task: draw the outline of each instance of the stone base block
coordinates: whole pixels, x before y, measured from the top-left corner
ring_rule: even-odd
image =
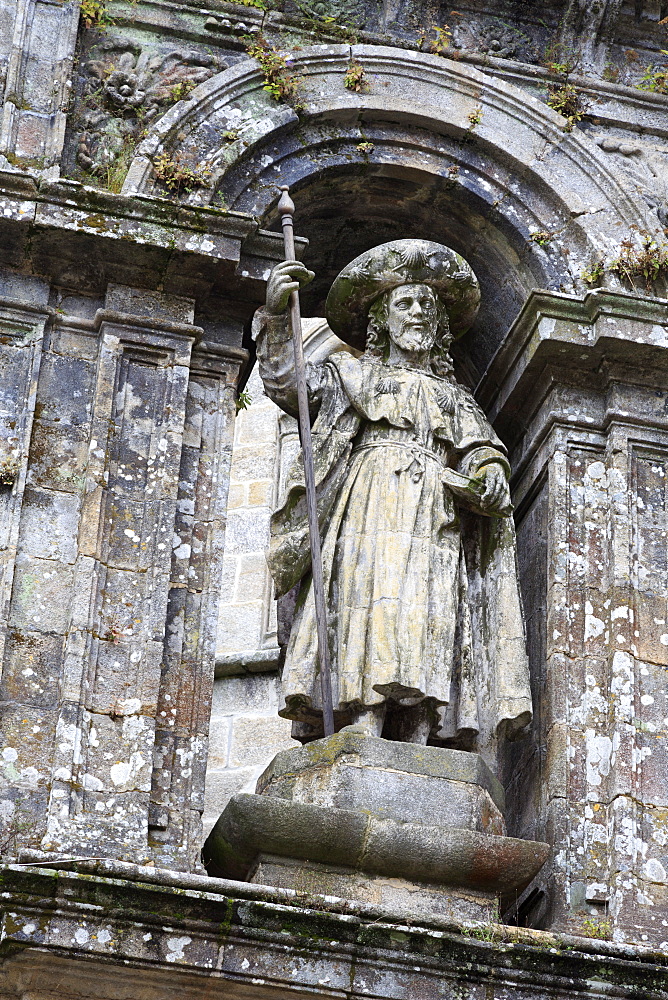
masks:
[[[290,859],[262,853],[248,880],[254,883],[281,888],[293,889],[306,897],[317,894],[357,900],[364,903],[383,906],[395,912],[400,911],[417,916],[432,913],[456,921],[472,920],[494,922],[498,921],[498,906],[496,893],[461,889],[425,882],[416,882],[397,877],[378,876],[357,872],[351,868]]]
[[[479,755],[463,751],[391,741],[371,736],[351,725],[331,737],[280,752],[258,779],[257,792],[261,795],[329,808],[357,810],[385,819],[439,826],[463,828],[501,836],[505,834],[503,788]]]
[[[523,890],[549,856],[549,845],[506,837],[502,812],[504,791],[478,755],[459,751],[393,742],[370,736],[351,727],[331,737],[279,753],[258,781],[258,795],[234,794],[203,847],[209,874],[313,893],[339,896],[422,913],[431,912],[459,919],[489,919],[499,894]]]

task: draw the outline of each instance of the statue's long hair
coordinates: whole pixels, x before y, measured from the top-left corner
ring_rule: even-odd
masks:
[[[390,344],[388,317],[389,290],[381,295],[370,307],[369,312],[365,353],[366,356],[384,359],[388,357]],[[448,352],[451,340],[449,321],[445,306],[438,296],[435,296],[437,313],[437,333],[430,355],[430,366],[435,375],[450,380],[452,379],[453,364]]]

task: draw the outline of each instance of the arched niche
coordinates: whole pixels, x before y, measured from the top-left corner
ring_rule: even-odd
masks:
[[[263,75],[254,60],[244,60],[200,86],[156,123],[138,150],[124,185],[124,193],[161,193],[152,160],[161,150],[208,173],[211,182],[183,198],[191,204],[208,203],[259,217],[266,228],[276,228],[278,184],[289,184],[298,208],[296,230],[311,241],[304,258],[318,275],[302,299],[304,315],[322,315],[326,292],[339,269],[364,249],[389,239],[414,236],[442,241],[462,253],[479,275],[483,304],[475,326],[456,348],[461,375],[473,384],[480,376],[532,288],[572,291],[582,289],[581,272],[603,254],[610,254],[637,229],[657,229],[656,219],[644,203],[627,189],[595,145],[580,130],[565,131],[566,120],[520,89],[454,60],[385,46],[312,46],[294,53],[291,70],[302,78],[300,112],[272,100],[263,89]],[[344,87],[344,78],[352,57],[364,67],[369,92],[355,94]]]

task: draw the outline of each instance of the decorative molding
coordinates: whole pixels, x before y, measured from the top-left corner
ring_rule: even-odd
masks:
[[[624,356],[636,366],[649,365],[659,380],[668,379],[668,300],[645,294],[598,289],[581,296],[538,290],[531,292],[507,337],[491,361],[476,390],[476,397],[494,422],[512,399],[529,399],[524,390],[527,378],[536,379],[538,370],[549,364],[569,370],[571,379],[592,378],[592,373],[598,373],[604,355],[611,361]],[[532,392],[531,405],[537,408],[541,400]]]
[[[302,184],[322,177],[363,154],[354,151],[360,127],[375,140],[371,167],[380,170],[385,165],[414,176],[417,158],[424,183],[442,183],[450,168],[458,167],[454,183],[462,184],[468,197],[478,199],[516,238],[515,254],[536,256],[536,272],[544,268],[543,282],[571,289],[580,286],[580,273],[597,253],[612,250],[632,226],[656,231],[658,221],[643,199],[625,185],[603,151],[580,131],[565,132],[563,118],[522,89],[454,59],[380,46],[320,45],[294,52],[292,67],[303,79],[299,120],[292,108],[273,102],[263,89],[264,77],[254,61],[245,60],[203,84],[156,122],[137,151],[123,187],[124,193],[156,193],[159,189],[151,158],[164,151],[189,163],[196,149],[197,169],[211,170],[213,189],[223,189],[229,205],[269,218],[274,206],[277,174],[287,183]],[[342,83],[350,57],[358,59],[375,85],[369,94],[347,92]],[[553,247],[544,252],[529,240],[536,228],[557,232]],[[211,200],[212,190],[185,195],[185,203]],[[481,114],[472,138],[469,116],[474,112]],[[235,141],[220,140],[225,132],[239,136]],[[302,141],[293,140],[297,127]]]

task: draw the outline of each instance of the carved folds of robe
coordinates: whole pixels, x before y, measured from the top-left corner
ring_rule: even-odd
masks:
[[[487,464],[498,461],[509,472],[504,449],[470,392],[455,382],[424,371],[388,365],[371,355],[357,358],[342,350],[307,368],[309,398],[314,414],[313,443],[332,667],[333,704],[341,722],[352,705],[374,706],[387,699],[408,706],[431,698],[441,720],[431,735],[454,746],[470,747],[472,736],[481,750],[500,730],[511,737],[532,718],[529,678],[516,569],[514,528],[511,517],[486,517],[461,508],[442,478],[446,467],[473,477]],[[317,643],[303,474],[300,457],[290,472],[283,501],[272,517],[269,564],[279,598],[302,581],[286,656],[282,682],[285,705],[279,715],[320,727],[321,690],[317,667]],[[261,309],[254,320],[260,370],[268,395],[288,413],[296,413],[292,350],[285,318],[266,315]]]

